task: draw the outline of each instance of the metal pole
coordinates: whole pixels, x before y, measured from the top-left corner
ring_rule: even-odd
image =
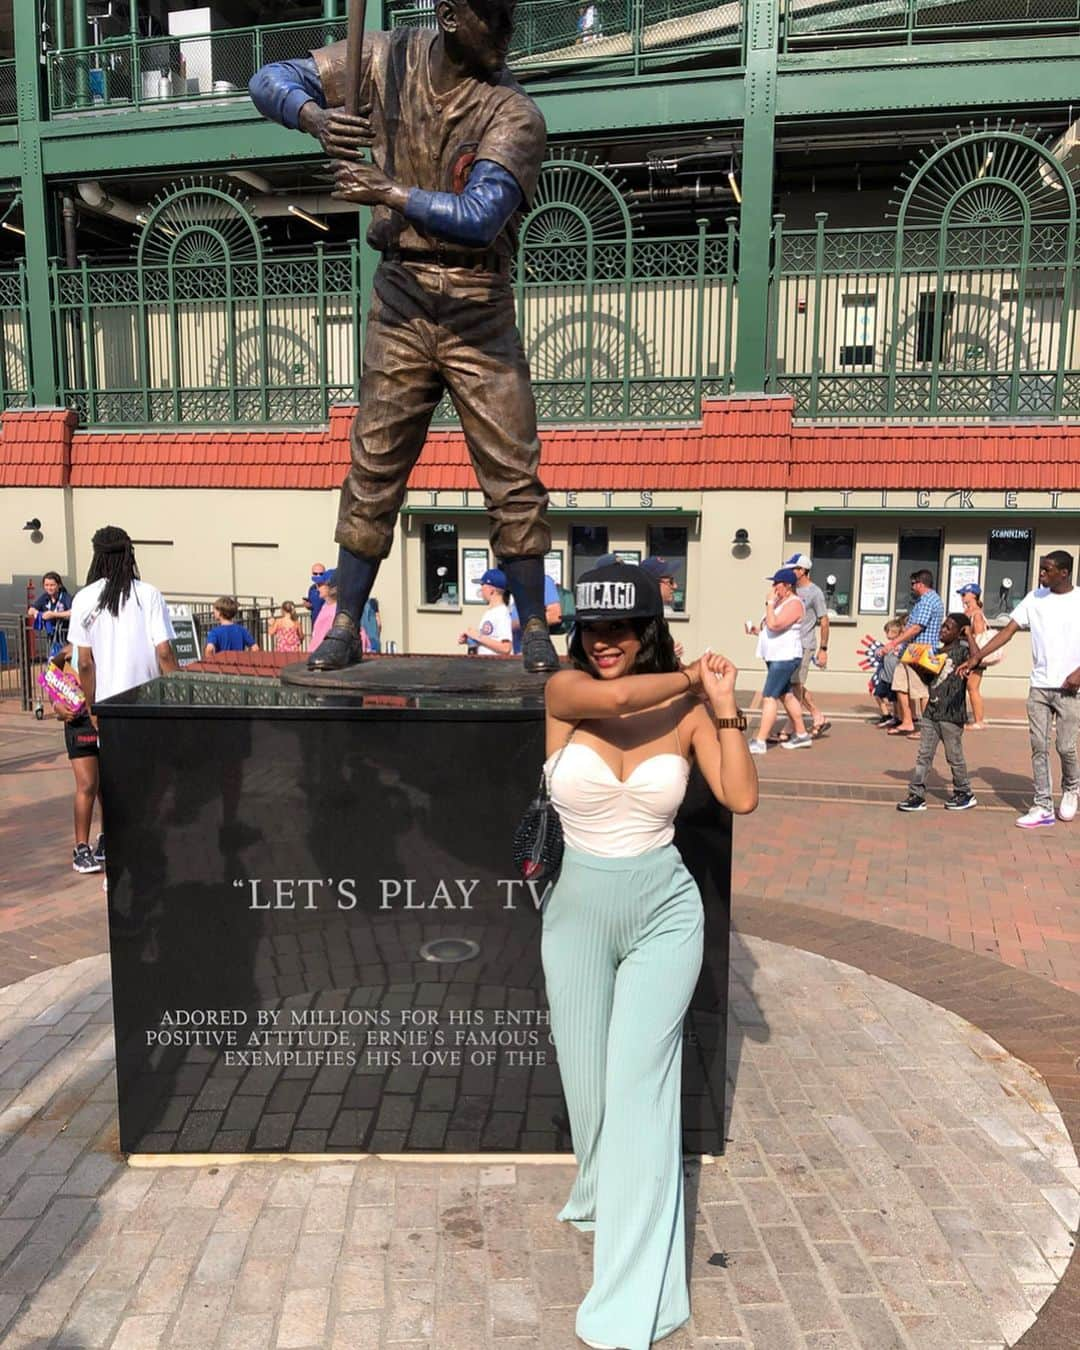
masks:
[[[53,46],[55,50],[62,50],[66,44],[66,7],[65,0],[54,0],[52,32]]]
[[[334,19],[338,17],[337,12],[337,0],[323,0],[322,15],[323,19]]]
[[[65,195],[62,200],[62,213],[65,256],[65,266],[69,269],[76,269],[79,265],[76,228],[77,220],[76,208],[71,196]],[[85,390],[84,334],[82,317],[79,311],[74,311],[72,317],[73,332],[72,337],[73,377],[76,388],[81,391]]]
[[[84,51],[88,45],[87,12],[86,0],[72,0],[72,29],[71,48],[78,52]],[[89,68],[86,56],[76,56],[75,61],[75,99],[77,107],[86,107],[90,101],[89,78]]]
[[[774,152],[777,75],[777,6],[770,0],[749,0],[746,63],[746,109],[744,123],[739,241],[738,311],[735,362],[735,392],[762,392],[766,378],[771,228],[773,208]]]

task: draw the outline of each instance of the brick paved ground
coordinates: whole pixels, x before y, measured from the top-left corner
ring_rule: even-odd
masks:
[[[39,975],[0,992],[0,1334],[9,1350],[59,1346],[139,1350],[143,1347],[340,1347],[344,1350],[569,1350],[575,1307],[587,1286],[591,1240],[554,1221],[573,1174],[566,1165],[410,1165],[380,1161],[131,1169],[116,1159],[107,962],[99,956]],[[727,1160],[687,1170],[691,1213],[697,1215],[692,1250],[693,1325],[664,1343],[672,1350],[742,1347],[760,1350],[987,1350],[1013,1343],[1032,1322],[1068,1263],[1080,1208],[1080,1167],[1053,1101],[1038,1078],[975,1028],[918,997],[837,963],[755,938],[735,943],[731,1059],[736,1086]]]
[[[70,872],[70,775],[57,726],[0,709],[0,847],[6,881],[0,900],[0,1007],[22,1021],[0,1036],[0,1320],[4,1345],[212,1345],[383,1345],[450,1350],[464,1342],[529,1347],[572,1346],[570,1314],[587,1267],[587,1245],[550,1224],[569,1174],[564,1167],[428,1171],[374,1162],[316,1173],[294,1166],[129,1173],[116,1158],[103,960],[63,967],[106,946],[100,881]],[[816,959],[747,940],[764,1026],[747,994],[737,999],[738,1090],[728,1159],[690,1179],[699,1188],[694,1333],[673,1346],[839,1347],[1000,1345],[1015,1339],[1065,1267],[1077,1223],[1076,1162],[1042,1082],[945,1013],[846,970],[789,965]],[[966,969],[968,994],[954,1002],[916,967],[953,944],[952,962],[992,957],[1003,979],[1034,981],[995,992],[1004,1040],[1044,1068],[1073,1131],[1080,1098],[1075,1071],[1080,1003],[1041,980],[1080,992],[1080,824],[1029,834],[1013,828],[1030,788],[1021,704],[990,706],[998,725],[965,740],[981,807],[968,814],[897,815],[916,747],[845,716],[810,752],[772,752],[761,762],[762,807],[736,830],[734,904],[768,935],[845,954],[991,1023],[982,990],[1000,982]],[[1072,1267],[1023,1343],[1072,1350],[1080,1341],[1080,1275]],[[1007,1077],[965,1088],[954,1075],[981,1053]],[[944,1056],[927,1069],[908,1064],[907,1027]],[[896,929],[884,964],[866,953],[874,932],[861,919]],[[411,1275],[397,1291],[380,1280],[390,1251]],[[365,1246],[367,1221],[388,1226],[386,1248]],[[867,1033],[888,1065],[865,1060]],[[1026,1101],[1044,1124],[1016,1117]],[[804,1030],[824,1010],[816,1039]],[[768,987],[783,972],[784,998]],[[373,1286],[355,1271],[376,1266]],[[959,1113],[937,1117],[938,1099]]]

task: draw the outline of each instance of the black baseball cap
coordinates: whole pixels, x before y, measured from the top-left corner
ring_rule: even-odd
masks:
[[[585,622],[638,618],[647,619],[663,617],[663,602],[656,579],[640,566],[617,563],[596,568],[580,578],[575,588],[576,622]]]

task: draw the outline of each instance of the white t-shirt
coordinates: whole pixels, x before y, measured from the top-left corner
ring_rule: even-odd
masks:
[[[107,610],[98,610],[98,602],[106,583],[102,579],[80,590],[74,598],[70,624],[70,640],[77,647],[88,647],[93,653],[96,672],[96,701],[100,701],[151,680],[160,674],[156,646],[175,637],[164,597],[151,585],[136,579],[127,600],[116,617]]]
[[[1068,675],[1080,667],[1080,588],[1075,586],[1068,592],[1056,594],[1043,587],[1031,590],[1008,616],[1019,626],[1030,630],[1032,654],[1031,686],[1035,688],[1060,689]]]
[[[513,634],[510,610],[505,604],[500,603],[487,609],[482,618],[477,631],[485,637],[494,640],[512,642]],[[496,656],[500,653],[479,644],[477,650],[479,656]]]

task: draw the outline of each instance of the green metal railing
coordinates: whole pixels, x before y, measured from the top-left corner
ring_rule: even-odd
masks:
[[[15,71],[15,62],[13,58],[0,60],[0,124],[17,120],[17,105]]]
[[[356,398],[359,366],[359,246],[208,266],[201,263],[65,268],[53,263],[52,280],[63,397],[85,424],[100,426],[166,424],[324,424],[332,404]],[[514,275],[522,334],[530,360],[541,421],[694,419],[704,397],[729,391],[734,357],[735,225],[720,235],[700,228],[696,236],[562,247],[541,244],[523,254]],[[448,423],[454,416],[447,402],[436,419]]]
[[[331,404],[355,397],[359,364],[356,296],[359,284],[359,248],[334,253],[318,246],[309,254],[216,263],[145,264],[69,269],[52,264],[52,281],[63,398],[88,425],[285,423],[311,425],[326,421]]]
[[[0,409],[19,408],[29,406],[29,330],[27,318],[27,287],[25,265],[21,262],[16,270],[0,272]]]
[[[1080,17],[1080,0],[840,0],[786,0],[782,13],[781,51],[806,46],[875,45],[883,41],[908,44],[924,41],[983,38],[989,31],[1010,30],[1014,36],[1076,32]]]
[[[516,10],[514,39],[508,61],[518,75],[542,74],[576,65],[615,67],[637,73],[653,65],[701,52],[730,49],[742,52],[746,0],[712,3],[708,0],[598,0],[594,7],[595,24],[585,32],[581,27],[581,5],[575,0],[522,0]],[[399,4],[387,7],[387,26],[435,26],[433,5]]]
[[[797,416],[843,420],[1055,417],[1080,415],[1080,321],[1075,308],[1076,237],[1069,219],[999,224],[918,225],[897,229],[828,229],[823,214],[814,230],[784,231],[782,217],[776,218],[770,306],[770,351],[767,390],[794,395]]]
[[[309,50],[344,38],[346,20],[321,19],[225,30],[184,37],[163,36],[144,39],[114,38],[95,46],[50,52],[48,60],[50,110],[54,114],[115,107],[151,108],[177,102],[247,98],[248,80],[264,63],[298,57]]]

